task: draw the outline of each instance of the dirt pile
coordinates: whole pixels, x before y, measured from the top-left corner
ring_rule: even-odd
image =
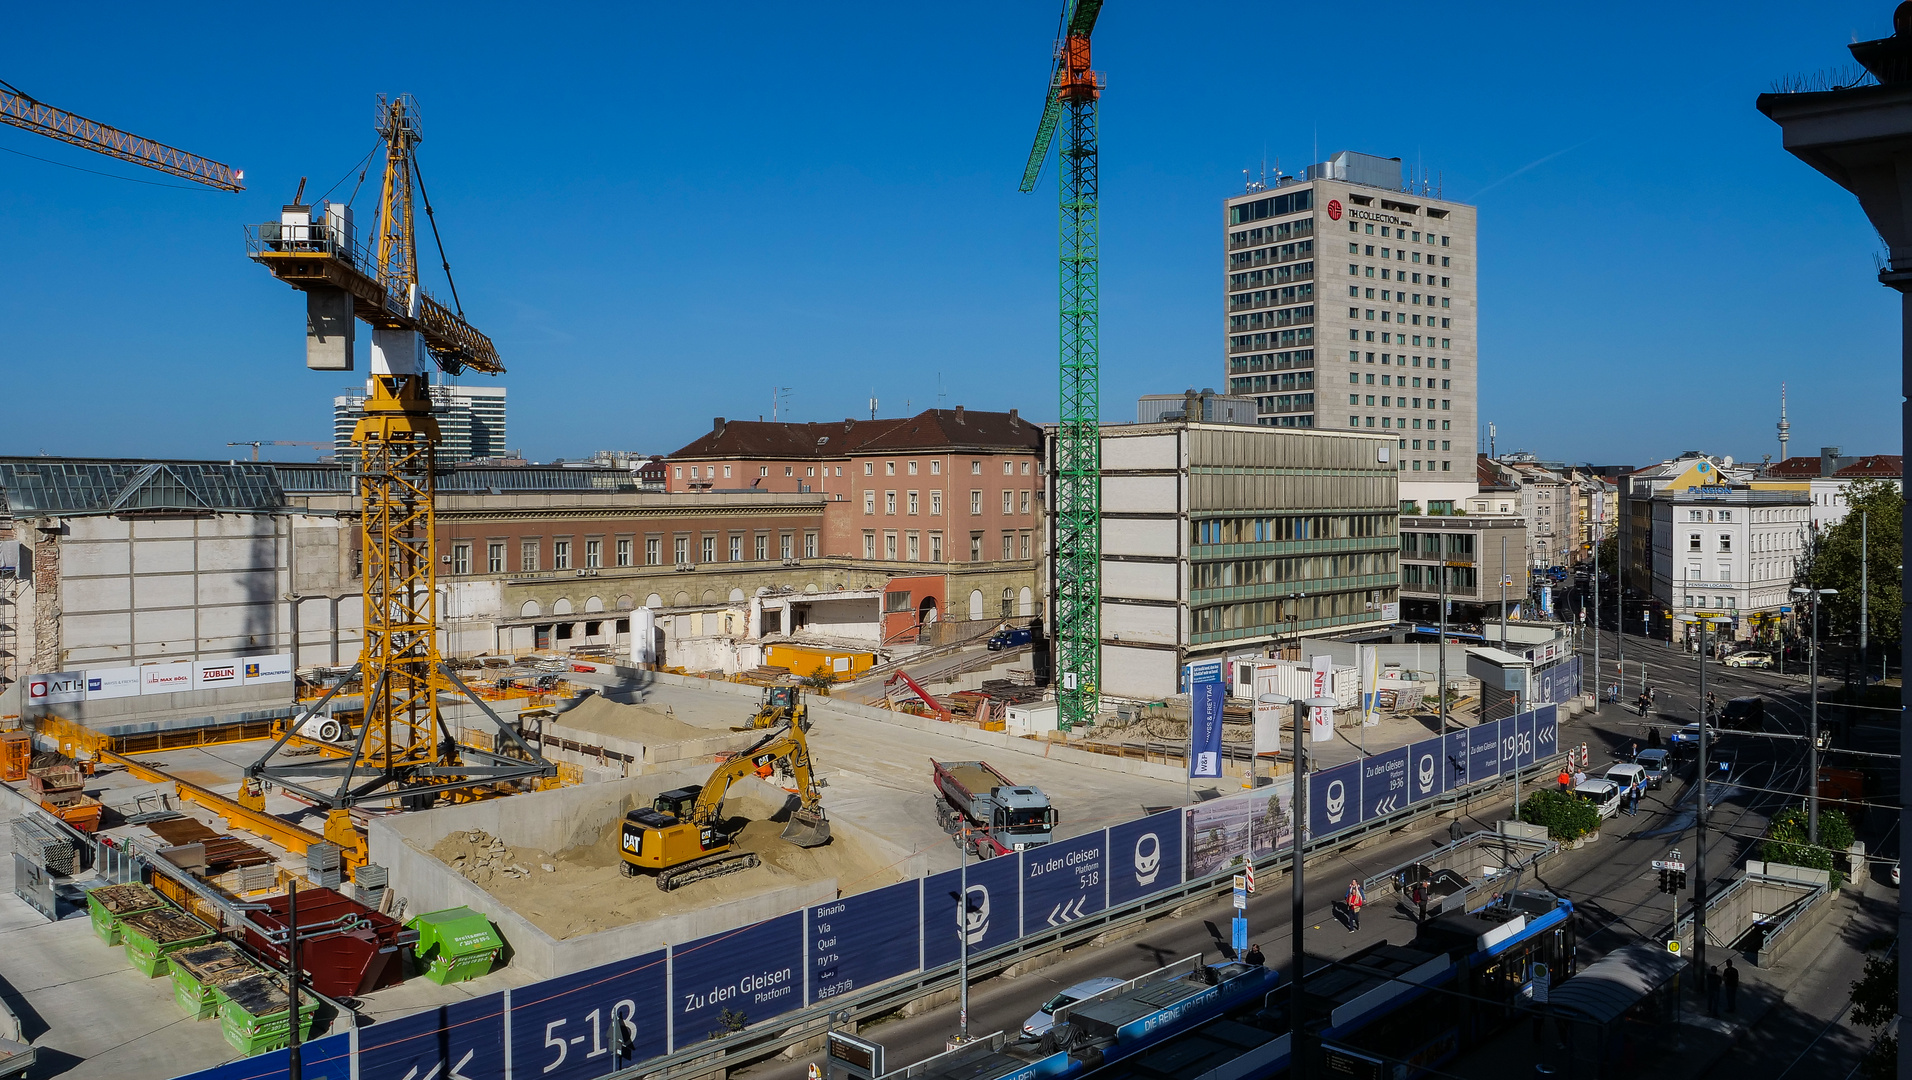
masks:
[[[729,733],[698,727],[679,720],[669,708],[650,705],[622,705],[592,693],[576,706],[557,715],[553,722],[577,730],[615,738],[624,738],[650,745],[663,745]]]
[[[773,889],[833,878],[843,893],[861,891],[901,880],[901,868],[839,828],[830,844],[805,850],[780,839],[783,822],[771,820],[782,809],[754,796],[731,797],[725,805],[728,826],[740,828],[733,848],[759,854],[761,866],[662,892],[648,875],[624,877],[619,854],[621,822],[607,824],[594,842],[555,853],[507,845],[483,832],[463,831],[447,835],[431,853],[554,938],[565,939],[654,918],[691,911]]]

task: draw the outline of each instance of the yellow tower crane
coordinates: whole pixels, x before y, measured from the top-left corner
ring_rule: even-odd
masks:
[[[248,227],[249,255],[283,281],[307,294],[307,367],[336,371],[354,367],[354,318],[371,327],[367,400],[352,437],[364,587],[364,642],[359,662],[246,772],[299,794],[332,811],[326,835],[347,846],[353,839],[345,809],[361,802],[396,799],[412,809],[428,806],[441,794],[556,775],[556,771],[460,679],[440,655],[437,633],[434,495],[439,428],[432,415],[429,388],[431,366],[453,375],[468,369],[492,375],[504,372],[491,341],[465,321],[453,283],[454,312],[432,298],[419,281],[413,186],[437,235],[416,152],[423,136],[416,104],[410,95],[379,96],[376,126],[386,152],[374,241],[365,247],[355,238],[350,205],[285,205],[278,221]],[[290,738],[356,676],[364,690],[364,719],[348,759],[276,759]],[[458,744],[441,715],[442,699],[460,695],[474,703],[497,726],[496,750]]]

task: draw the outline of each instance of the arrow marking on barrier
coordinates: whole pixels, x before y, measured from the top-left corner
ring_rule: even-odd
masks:
[[[1399,796],[1390,796],[1385,800],[1376,804],[1373,812],[1377,814],[1384,814],[1391,813],[1398,809],[1398,800]]]
[[[1085,895],[1070,903],[1063,903],[1055,906],[1047,920],[1047,925],[1052,927],[1078,919],[1085,915],[1084,908],[1088,899]]]

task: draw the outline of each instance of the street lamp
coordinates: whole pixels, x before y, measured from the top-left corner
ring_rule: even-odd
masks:
[[[1676,620],[1690,624],[1699,624],[1701,635],[1698,660],[1700,715],[1698,749],[1698,794],[1696,825],[1696,862],[1693,877],[1693,900],[1695,908],[1694,941],[1698,989],[1704,991],[1707,971],[1705,929],[1707,873],[1706,868],[1707,778],[1709,766],[1710,732],[1711,725],[1706,712],[1706,631],[1709,626],[1715,629],[1732,621],[1729,617],[1718,615],[1709,616],[1677,615]]]
[[[1818,762],[1818,712],[1817,629],[1819,621],[1819,607],[1822,597],[1837,594],[1838,590],[1795,587],[1790,592],[1812,602],[1810,635],[1809,672],[1811,703],[1808,736],[1809,767],[1807,783],[1808,826],[1809,842],[1816,845],[1819,837]]]
[[[1297,1080],[1305,1074],[1306,1062],[1302,1050],[1302,1036],[1304,956],[1303,835],[1308,798],[1305,742],[1303,727],[1303,713],[1317,708],[1332,709],[1338,704],[1336,699],[1328,697],[1294,699],[1278,694],[1266,694],[1257,699],[1263,703],[1275,705],[1288,704],[1294,706],[1293,739],[1293,762],[1295,778],[1291,796],[1291,938],[1290,1012],[1291,1032],[1290,1050],[1291,1074]]]

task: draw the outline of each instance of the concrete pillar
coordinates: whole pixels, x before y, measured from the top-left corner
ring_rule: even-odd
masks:
[[[311,288],[306,291],[308,318],[306,340],[308,368],[314,370],[353,371],[355,323],[353,296],[342,288]]]

